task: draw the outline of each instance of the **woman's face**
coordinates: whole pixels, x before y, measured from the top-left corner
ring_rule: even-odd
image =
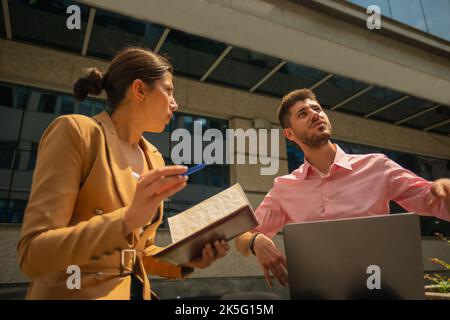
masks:
[[[152,132],[160,132],[164,131],[165,127],[170,121],[174,113],[179,108],[173,96],[174,87],[172,80],[172,75],[170,72],[166,72],[162,78],[154,82],[154,85],[153,89],[147,89],[146,92],[145,97],[142,103],[143,105],[145,120],[145,131]]]

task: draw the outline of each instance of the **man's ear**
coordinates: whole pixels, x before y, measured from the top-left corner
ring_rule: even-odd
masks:
[[[291,128],[284,128],[282,131],[284,136],[289,140],[293,142],[295,141],[295,137],[294,133],[293,133]]]

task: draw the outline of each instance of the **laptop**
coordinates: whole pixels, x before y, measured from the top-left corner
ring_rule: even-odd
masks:
[[[365,300],[378,299],[424,299],[424,279],[419,218],[416,214],[410,213],[389,215],[289,224],[284,227],[284,242],[288,269],[289,287],[291,299],[361,299]]]

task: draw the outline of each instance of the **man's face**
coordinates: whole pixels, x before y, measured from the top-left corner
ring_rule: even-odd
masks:
[[[289,118],[291,127],[283,129],[283,133],[289,140],[294,142],[301,147],[304,145],[312,148],[316,148],[320,147],[328,142],[331,136],[332,130],[331,124],[327,116],[320,105],[316,100],[308,99],[295,103],[290,109],[290,113]]]

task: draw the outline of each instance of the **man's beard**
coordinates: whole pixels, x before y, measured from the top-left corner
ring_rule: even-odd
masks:
[[[309,134],[306,130],[303,132],[296,135],[297,139],[305,145],[306,145],[311,148],[318,148],[328,143],[329,140],[331,136],[332,130],[331,124],[327,123],[329,124],[326,125],[328,129],[329,130],[321,132],[318,134]]]

